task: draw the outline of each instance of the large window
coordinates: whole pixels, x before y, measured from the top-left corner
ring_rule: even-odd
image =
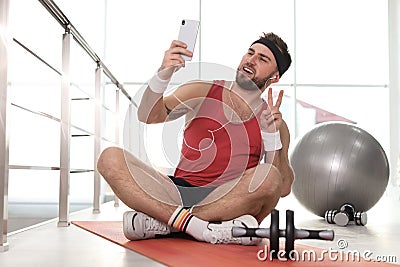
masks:
[[[332,120],[341,120],[353,122],[371,133],[387,150],[389,146],[388,74],[388,34],[387,1],[375,0],[346,0],[332,1],[304,0],[300,1],[292,0],[274,1],[270,0],[228,1],[195,0],[187,1],[163,1],[150,0],[140,4],[126,0],[124,1],[107,1],[107,27],[106,56],[128,83],[137,84],[136,88],[148,80],[161,63],[163,53],[169,46],[171,40],[177,38],[180,19],[184,18],[201,19],[200,38],[197,44],[194,61],[211,62],[235,69],[250,44],[263,32],[275,32],[287,42],[294,61],[291,67],[277,85],[273,86],[275,90],[284,89],[286,95],[282,109],[294,138],[300,136],[317,123]],[[294,95],[298,101],[293,100]]]
[[[300,100],[356,123],[376,137],[387,150],[389,146],[389,107],[388,70],[388,46],[387,1],[370,1],[354,0],[326,1],[309,0],[305,1],[296,1],[296,71],[297,98]],[[305,118],[299,109],[296,124],[300,125]]]

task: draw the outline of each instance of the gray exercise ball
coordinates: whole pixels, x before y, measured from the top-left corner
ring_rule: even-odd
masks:
[[[290,156],[290,161],[295,174],[295,179],[292,190],[295,196],[303,206],[316,215],[323,217],[327,210],[338,209],[343,203],[352,203],[357,211],[366,211],[373,207],[382,196],[387,186],[389,178],[389,164],[385,152],[377,140],[366,131],[352,124],[340,122],[331,122],[319,124],[298,140]]]

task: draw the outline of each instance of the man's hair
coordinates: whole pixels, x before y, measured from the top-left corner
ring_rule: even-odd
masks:
[[[276,58],[278,66],[278,68],[280,76],[282,76],[284,72],[288,69],[291,64],[291,58],[290,53],[289,53],[287,44],[277,35],[271,32],[269,33],[263,33],[263,35],[259,37],[259,40],[257,41],[266,45],[263,41],[264,40],[271,42],[278,48],[281,53],[282,57]],[[277,57],[277,54],[276,56],[274,52],[275,57]],[[280,62],[277,61],[279,60]]]

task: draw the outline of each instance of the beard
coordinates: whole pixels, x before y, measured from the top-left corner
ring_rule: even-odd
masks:
[[[260,90],[264,87],[266,83],[269,79],[269,77],[264,77],[266,78],[260,79],[255,77],[251,79],[250,79],[238,69],[237,72],[236,78],[235,80],[238,85],[242,88],[246,90],[253,91]]]

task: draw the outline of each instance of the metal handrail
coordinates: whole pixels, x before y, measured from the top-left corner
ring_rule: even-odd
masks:
[[[95,85],[96,93],[95,98],[97,102],[95,116],[95,144],[94,148],[95,160],[100,153],[100,145],[101,135],[99,103],[102,97],[100,92],[101,80],[101,73],[104,73],[118,89],[116,92],[121,91],[133,106],[137,107],[137,105],[128,93],[104,63],[61,10],[52,0],[38,0],[63,28],[66,32],[63,36],[63,71],[68,75],[62,76],[62,96],[61,131],[66,133],[67,137],[70,134],[69,129],[64,126],[70,123],[68,117],[70,112],[68,103],[70,100],[68,86],[70,84],[69,75],[70,61],[69,57],[70,49],[70,40],[73,39],[92,59],[96,64]],[[69,157],[69,141],[62,136],[61,141],[61,149],[60,158],[60,188],[59,211],[59,226],[68,226],[69,222],[68,215],[69,211],[68,198],[68,187],[69,173],[64,170],[70,168],[68,159]],[[94,171],[94,203],[93,212],[99,212],[100,180],[100,175]]]
[[[38,0],[47,10],[59,23],[65,30],[67,32],[71,33],[74,39],[93,60],[97,65],[102,67],[104,73],[122,92],[133,105],[137,108],[137,105],[132,98],[124,88],[122,84],[121,84],[107,67],[105,64],[90,46],[75,27],[74,27],[70,21],[56,4],[51,0]]]
[[[3,211],[7,210],[8,182],[8,177],[9,169],[54,170],[60,170],[59,218],[58,226],[69,226],[69,199],[68,195],[69,187],[69,173],[94,172],[94,207],[93,212],[99,212],[100,184],[100,176],[95,169],[71,169],[69,159],[70,151],[70,145],[71,127],[87,132],[85,130],[71,124],[70,117],[70,92],[69,87],[72,84],[69,77],[70,67],[70,57],[71,39],[75,40],[78,44],[92,59],[96,63],[95,86],[96,95],[94,96],[96,102],[95,113],[95,129],[94,133],[88,133],[95,137],[94,152],[94,166],[96,166],[96,158],[100,154],[101,140],[105,140],[101,135],[101,121],[102,93],[100,89],[102,85],[101,78],[101,74],[104,73],[116,87],[116,103],[117,107],[116,113],[119,114],[119,92],[121,91],[133,106],[137,107],[137,105],[122,85],[73,25],[57,5],[51,0],[38,0],[63,28],[65,32],[62,36],[62,71],[58,70],[51,65],[23,44],[14,38],[12,40],[54,71],[61,76],[61,118],[56,118],[49,114],[39,111],[35,111],[13,103],[8,103],[7,92],[8,82],[7,78],[8,62],[8,43],[0,42],[0,54],[2,59],[0,73],[0,117],[3,124],[0,123],[0,153],[5,155],[0,161],[0,252],[8,249],[7,234],[7,229],[8,213]],[[60,167],[50,166],[9,165],[8,155],[9,155],[6,123],[7,111],[11,105],[33,113],[56,121],[60,123]],[[0,12],[0,25],[7,29],[8,23],[9,0],[0,0],[1,10],[6,12]],[[119,130],[116,126],[116,142],[119,143]],[[115,206],[119,200],[115,197]]]
[[[95,62],[99,62],[101,61],[99,57],[89,45],[82,36],[76,29],[69,20],[64,14],[58,6],[51,0],[39,0],[39,1],[47,10],[59,23],[64,29],[66,32],[70,32],[79,45],[86,51]]]
[[[42,4],[55,19],[62,25],[70,25],[70,21],[68,19],[64,14],[53,1],[39,0]]]

